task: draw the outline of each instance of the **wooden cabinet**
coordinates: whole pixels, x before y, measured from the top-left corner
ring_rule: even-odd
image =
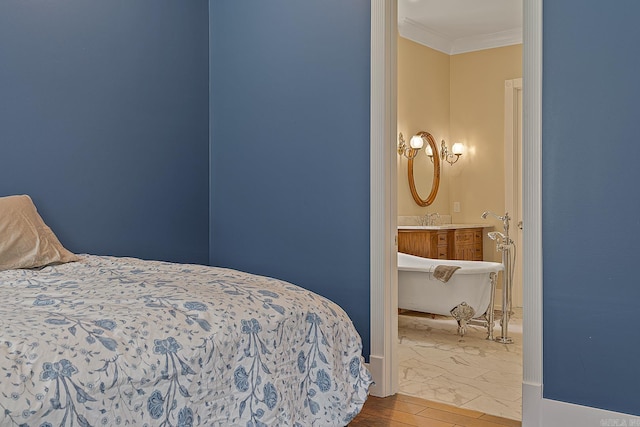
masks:
[[[457,228],[455,229],[429,230],[409,229],[398,230],[398,251],[409,254],[428,258],[441,259],[470,260],[479,261],[483,261],[483,235],[482,228]]]
[[[463,260],[483,260],[483,252],[482,229],[458,229],[454,231],[454,259]]]

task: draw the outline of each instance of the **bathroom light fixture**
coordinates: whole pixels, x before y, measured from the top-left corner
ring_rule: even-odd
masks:
[[[408,147],[405,141],[402,133],[400,131],[398,146],[397,150],[399,155],[404,155],[408,159],[413,159],[417,155],[419,151],[423,146],[423,142],[422,137],[416,135],[411,138]]]
[[[453,145],[450,153],[446,144],[445,140],[441,140],[440,158],[451,165],[452,165],[458,161],[464,150],[463,144],[459,142],[453,144]],[[433,153],[431,147],[427,146],[425,150],[427,155],[433,160]]]

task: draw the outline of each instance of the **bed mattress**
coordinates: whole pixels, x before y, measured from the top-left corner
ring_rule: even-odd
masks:
[[[49,426],[98,426],[102,425],[173,426],[317,426],[345,425],[362,409],[372,377],[363,365],[361,340],[349,318],[338,305],[312,292],[283,281],[228,269],[134,259],[82,255],[80,261],[36,270],[0,271],[0,425]]]

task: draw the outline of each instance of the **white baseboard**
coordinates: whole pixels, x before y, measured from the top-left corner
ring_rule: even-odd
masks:
[[[384,384],[384,358],[379,356],[370,355],[370,362],[366,365],[370,372],[372,376],[374,383],[370,386],[369,393],[370,395],[378,397],[386,397],[387,394],[384,392],[386,384]]]
[[[540,384],[523,383],[522,388],[522,427],[543,427],[540,418],[542,414],[541,408],[542,398],[542,388]]]
[[[637,416],[564,402],[542,398],[542,387],[538,384],[524,384],[523,385],[523,414],[522,427],[564,427],[569,426],[592,427],[599,427],[640,426],[640,416]]]

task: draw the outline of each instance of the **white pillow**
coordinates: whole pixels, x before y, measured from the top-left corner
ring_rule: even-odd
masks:
[[[5,270],[23,268],[33,268],[55,263],[64,263],[78,260],[78,257],[63,247],[51,229],[44,223],[30,197],[26,195],[17,195],[15,196],[0,197],[0,271]]]

